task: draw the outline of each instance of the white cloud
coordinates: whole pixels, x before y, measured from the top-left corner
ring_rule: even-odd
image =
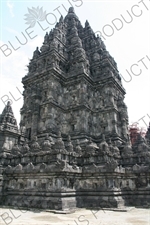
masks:
[[[13,10],[14,5],[11,1],[7,1],[7,6],[9,9],[9,11],[12,17],[16,16],[14,15]]]
[[[20,33],[19,32],[9,27],[5,27],[5,31],[6,30],[10,33],[15,34],[13,35],[18,35],[19,37]]]

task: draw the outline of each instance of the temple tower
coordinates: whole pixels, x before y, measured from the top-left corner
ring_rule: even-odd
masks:
[[[95,35],[87,20],[84,28],[75,13],[73,8],[70,8],[66,18],[61,17],[55,28],[45,35],[43,44],[40,50],[37,48],[34,52],[28,67],[28,74],[22,80],[24,87],[24,104],[21,110],[21,121],[20,125],[29,139],[36,135],[39,137],[46,133],[56,133],[61,132],[63,136],[68,135],[75,139],[78,137],[82,138],[91,137],[96,141],[102,139],[102,134],[105,134],[106,138],[110,137],[122,143],[128,141],[128,133],[127,129],[128,121],[127,108],[124,102],[125,91],[121,83],[121,79],[118,71],[116,62],[110,55],[100,37]]]
[[[18,139],[20,135],[17,124],[16,120],[14,116],[10,102],[8,100],[7,104],[4,109],[1,115],[0,116],[0,153],[2,157],[5,153],[10,153],[12,148],[16,142],[17,143],[18,143]]]

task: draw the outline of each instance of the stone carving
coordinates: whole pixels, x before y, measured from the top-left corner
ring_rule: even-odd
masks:
[[[21,153],[20,148],[19,148],[17,143],[16,142],[11,151],[12,154],[17,156],[21,156]]]
[[[109,146],[106,141],[105,136],[103,133],[102,137],[102,141],[99,146],[99,150],[103,153],[107,153],[109,150]]]
[[[116,160],[112,158],[108,160],[107,160],[106,164],[106,168],[111,171],[113,171],[117,168],[118,164]]]
[[[42,149],[41,148],[38,142],[38,138],[35,136],[34,135],[33,140],[31,146],[31,151],[34,152],[38,152]]]
[[[27,166],[27,170],[30,171],[32,171],[34,169],[34,165],[31,163],[30,162]]]
[[[69,152],[73,152],[73,146],[71,141],[71,137],[69,136],[68,135],[68,139],[67,143],[68,141],[67,146],[67,151]]]
[[[6,174],[8,171],[8,173],[13,172],[12,170],[12,166],[8,165],[5,169]]]
[[[123,149],[122,152],[122,157],[124,158],[128,157],[126,158],[131,158],[133,155],[132,149],[129,143],[126,143],[126,144]]]
[[[113,143],[113,147],[112,152],[114,157],[116,158],[120,158],[120,152],[119,148],[118,148],[116,143],[114,141]]]
[[[8,101],[6,106],[2,114],[8,112],[6,113],[10,113],[13,114],[10,101]]]
[[[65,150],[65,146],[61,136],[61,132],[59,131],[57,140],[56,141],[54,147],[55,149],[60,151],[61,150]]]
[[[40,50],[38,48],[34,51],[33,56],[28,65],[28,73],[22,80],[24,90],[23,94],[24,98],[24,102],[21,111],[20,131],[18,130],[17,122],[14,116],[10,101],[8,101],[0,117],[0,202],[7,206],[52,209],[58,210],[73,209],[77,206],[87,208],[91,207],[96,208],[109,206],[114,208],[120,206],[134,204],[139,206],[150,205],[150,199],[147,194],[150,187],[150,126],[144,139],[139,135],[136,141],[131,147],[128,129],[128,118],[127,107],[124,102],[125,91],[122,85],[117,65],[113,58],[109,53],[100,37],[96,37],[87,20],[83,28],[72,7],[65,18],[61,17],[54,29],[45,35],[43,44]],[[124,195],[121,192],[126,191]]]
[[[14,169],[19,171],[23,169],[21,168],[23,168],[21,164],[19,164],[15,167],[16,168]]]
[[[28,153],[30,150],[30,148],[26,139],[22,147],[21,152],[24,154]]]
[[[41,54],[38,48],[39,47],[37,47],[33,54],[33,59],[37,59],[40,55]]]
[[[91,154],[95,154],[98,149],[98,146],[94,143],[93,143],[91,138],[90,138],[87,145],[86,149],[86,153]]]
[[[47,134],[44,141],[42,145],[42,149],[45,151],[51,151],[51,140],[48,134]]]

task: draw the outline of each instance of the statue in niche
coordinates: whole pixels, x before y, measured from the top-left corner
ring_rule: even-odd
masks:
[[[86,152],[90,154],[95,154],[98,148],[98,146],[94,143],[93,143],[91,138],[90,137],[86,148]]]
[[[17,122],[15,118],[11,118],[11,122],[13,125],[17,125]]]
[[[107,93],[109,101],[109,106],[115,106],[114,101],[114,94],[113,89],[109,89]]]
[[[12,154],[17,156],[21,156],[22,155],[19,147],[18,146],[18,145],[17,141],[16,141],[11,151]]]
[[[113,147],[112,152],[114,157],[116,158],[120,158],[120,151],[115,142],[113,142]]]
[[[74,45],[76,43],[77,39],[78,37],[79,39],[78,34],[78,29],[74,26],[72,26],[71,30],[71,34],[73,37],[71,40],[71,44]],[[73,23],[73,25],[74,25],[74,24]]]
[[[78,62],[84,62],[85,60],[83,59],[86,59],[85,51],[81,48],[76,48],[74,52],[74,57],[77,58],[78,58]]]
[[[94,36],[92,36],[90,44],[93,49],[96,45],[96,42],[93,37]]]
[[[42,145],[42,149],[45,151],[50,151],[51,149],[51,144],[50,139],[48,134],[47,133],[44,141]]]
[[[110,151],[109,146],[106,141],[105,139],[105,135],[103,133],[102,137],[102,141],[100,145],[99,146],[100,153],[101,151],[104,156],[104,159],[106,162],[109,161],[112,156],[112,153]]]
[[[77,99],[75,93],[73,93],[72,96],[72,102],[71,100],[72,104],[73,105],[77,105],[78,104]]]
[[[67,148],[68,152],[73,152],[73,145],[72,144],[70,134],[68,137],[68,141]]]
[[[35,152],[39,152],[41,149],[40,145],[39,145],[37,136],[34,136],[33,139],[31,146],[31,151]]]
[[[131,158],[133,155],[133,153],[131,145],[130,145],[128,141],[124,146],[123,150],[122,151],[122,157],[124,158],[128,157],[126,158]]]
[[[98,62],[100,60],[100,56],[96,51],[93,55],[93,60],[94,62]]]
[[[127,142],[129,138],[127,137],[129,136],[128,133],[127,123],[126,119],[121,116],[122,128],[122,134],[123,138],[127,140]]]
[[[57,48],[58,45],[56,39],[54,38],[50,45],[52,50],[52,48],[58,49]]]
[[[30,150],[27,139],[25,139],[25,141],[22,147],[22,153],[25,154],[29,152]]]
[[[59,130],[58,134],[58,138],[55,143],[55,147],[54,145],[55,149],[60,150],[65,150],[65,146],[61,136],[61,132]]]

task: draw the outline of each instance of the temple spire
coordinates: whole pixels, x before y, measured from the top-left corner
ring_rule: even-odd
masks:
[[[17,122],[14,116],[11,105],[10,101],[8,101],[7,104],[4,109],[1,115],[0,116],[0,125],[3,130],[5,129],[14,130],[18,131]]]

